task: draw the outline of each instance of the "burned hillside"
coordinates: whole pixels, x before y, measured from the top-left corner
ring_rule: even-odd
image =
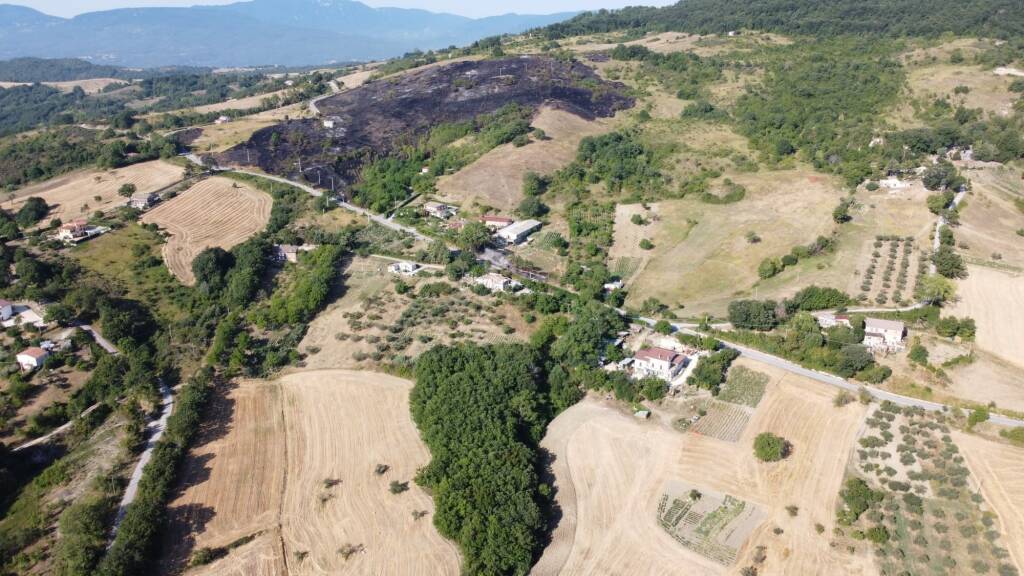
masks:
[[[414,146],[436,126],[469,121],[516,105],[534,113],[542,104],[562,109],[588,119],[610,116],[635,104],[624,85],[603,80],[584,64],[541,57],[521,57],[508,59],[460,62],[418,70],[392,78],[382,79],[320,101],[317,105],[321,117],[314,119],[293,120],[257,131],[249,141],[226,152],[219,158],[221,162],[239,165],[255,165],[267,172],[307,182],[325,189],[344,190],[358,181],[361,169],[366,163]]]

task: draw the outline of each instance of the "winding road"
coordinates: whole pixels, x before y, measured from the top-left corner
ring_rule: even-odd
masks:
[[[152,457],[153,452],[157,444],[164,434],[167,422],[173,410],[174,402],[174,396],[171,389],[165,384],[161,382],[160,387],[162,397],[160,416],[149,423],[146,428],[148,436],[146,446],[139,459],[133,471],[119,506],[112,530],[110,543],[113,543],[119,527],[125,516],[127,509],[136,498],[138,487],[143,475],[144,469]]]

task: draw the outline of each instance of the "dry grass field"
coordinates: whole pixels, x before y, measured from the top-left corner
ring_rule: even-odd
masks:
[[[969,277],[958,282],[958,302],[948,311],[952,315],[973,317],[977,324],[977,342],[978,346],[1024,369],[1024,309],[1021,305],[1024,300],[1024,276],[980,266],[969,266]]]
[[[554,574],[736,574],[750,563],[755,546],[767,545],[767,559],[760,574],[874,574],[870,556],[850,556],[829,546],[838,492],[855,438],[865,416],[865,408],[854,404],[841,409],[833,408],[834,389],[754,362],[747,365],[772,377],[767,392],[738,443],[730,443],[690,433],[680,433],[658,419],[642,422],[614,407],[590,397],[567,411],[553,421],[542,444],[554,454],[553,469],[562,517],[550,545],[533,572],[539,576]],[[740,551],[739,561],[727,570],[675,543],[655,522],[658,501],[667,482],[677,480],[746,500],[768,512],[768,520],[758,527]],[[756,462],[751,446],[755,435],[769,430],[790,440],[795,448],[791,456],[781,463],[767,464]],[[799,506],[798,517],[791,517],[784,508],[789,505]],[[824,535],[817,534],[813,525],[820,522],[827,528]],[[782,527],[785,533],[774,535],[773,527]]]
[[[246,110],[255,108],[261,105],[263,100],[269,98],[276,96],[284,96],[289,90],[280,90],[278,91],[264,94],[260,94],[244,98],[228,100],[223,102],[192,108],[192,110],[198,113],[203,113],[218,112],[226,110]]]
[[[758,280],[757,267],[763,258],[780,256],[789,252],[793,246],[811,243],[817,236],[830,234],[832,229],[831,212],[840,197],[840,192],[827,178],[804,170],[782,171],[732,175],[732,180],[748,188],[746,198],[738,203],[727,205],[710,205],[691,198],[658,203],[659,220],[645,227],[644,235],[654,243],[654,250],[644,251],[628,237],[632,234],[617,226],[614,253],[620,258],[641,258],[647,261],[631,281],[628,305],[637,305],[649,297],[655,297],[673,307],[681,303],[689,309],[722,313],[729,301],[740,295],[749,294]],[[758,290],[761,297],[797,290],[796,284],[781,285],[773,290]],[[748,231],[761,236],[762,242],[751,244],[746,238]],[[627,229],[637,226],[627,221],[622,225]]]
[[[972,190],[961,210],[961,225],[954,231],[963,254],[970,259],[991,262],[1000,266],[1008,265],[1024,270],[1024,240],[1016,231],[1024,228],[1024,213],[1015,206],[1014,200],[1024,199],[1024,181],[1021,171],[1008,166],[984,164],[961,169],[972,184]],[[1000,259],[994,260],[996,254]]]
[[[52,207],[48,218],[59,218],[66,222],[76,218],[87,217],[97,210],[104,211],[124,204],[126,199],[118,194],[119,187],[126,184],[134,184],[139,192],[148,192],[160,190],[184,179],[182,167],[157,160],[108,171],[91,170],[75,172],[24,188],[16,192],[14,202],[4,202],[4,208],[16,210],[28,197],[41,197]]]
[[[986,405],[993,401],[998,407],[1024,413],[1024,370],[1018,365],[1010,363],[983,350],[975,350],[976,359],[972,364],[964,367],[946,371],[951,380],[949,392],[956,397]]]
[[[982,438],[976,435],[954,432],[953,437],[955,442],[960,448],[987,504],[988,508],[998,515],[1001,532],[1012,559],[1018,568],[1024,568],[1024,449]]]
[[[163,247],[162,253],[167,266],[176,277],[187,285],[193,284],[195,279],[191,269],[192,260],[203,250],[216,246],[226,249],[230,249],[264,228],[269,220],[272,204],[272,200],[268,194],[251,188],[227,178],[213,177],[200,182],[175,198],[160,205],[145,215],[142,222],[155,224],[171,235],[168,241]]]
[[[431,520],[433,505],[428,495],[411,482],[407,492],[395,495],[389,491],[391,481],[408,482],[430,457],[409,417],[408,401],[411,382],[385,375],[350,371],[310,371],[293,373],[274,381],[242,381],[214,404],[218,413],[185,463],[185,485],[170,506],[173,530],[166,543],[174,545],[166,566],[170,572],[197,547],[224,547],[247,535],[257,538],[230,551],[225,558],[188,573],[197,575],[306,574],[458,574],[460,561],[456,547],[436,533]],[[374,471],[380,463],[389,467],[382,475]],[[414,519],[413,512],[427,512],[424,518]],[[359,550],[345,557],[344,548]]]
[[[625,254],[616,246],[611,250],[619,257],[610,261],[611,270],[630,269],[629,257],[648,260],[631,281],[628,305],[637,305],[653,295],[671,306],[686,305],[685,315],[707,312],[721,315],[730,300],[745,297],[784,299],[808,284],[836,287],[854,295],[859,294],[863,274],[870,261],[877,235],[914,236],[916,246],[926,246],[935,220],[923,203],[928,193],[918,181],[901,190],[858,191],[853,221],[840,227],[832,223],[831,212],[844,193],[837,183],[807,168],[726,175],[747,188],[746,199],[731,205],[708,205],[694,198],[662,202],[657,205],[659,219],[643,232],[656,246],[647,253],[623,240]],[[835,251],[805,260],[768,280],[759,280],[756,267],[766,257],[781,257],[797,245],[806,245],[820,235],[827,236],[838,229]],[[616,244],[632,223],[626,223],[624,228],[616,224]],[[748,232],[756,233],[762,241],[752,245],[746,238]],[[911,266],[911,282],[916,269]]]
[[[369,68],[364,70],[360,70],[340,77],[335,80],[339,83],[339,85],[347,89],[350,89],[358,87],[366,83],[375,72],[374,68]]]
[[[442,177],[437,182],[438,195],[442,200],[468,207],[475,203],[493,207],[509,215],[523,198],[522,185],[525,174],[531,171],[540,174],[551,174],[570,162],[575,157],[579,143],[584,137],[602,133],[611,130],[611,120],[589,121],[570,113],[545,107],[538,112],[531,125],[543,130],[550,139],[543,141],[535,141],[526,146],[518,148],[510,144],[497,147],[455,174]]]

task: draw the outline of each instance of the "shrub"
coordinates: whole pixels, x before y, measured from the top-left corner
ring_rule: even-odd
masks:
[[[760,434],[755,438],[754,445],[755,456],[762,461],[767,462],[773,462],[782,460],[788,455],[789,449],[788,442],[783,438],[769,432],[765,432]]]

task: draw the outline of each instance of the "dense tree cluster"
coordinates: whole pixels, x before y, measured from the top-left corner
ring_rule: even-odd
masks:
[[[522,345],[436,347],[423,354],[416,363],[416,383],[410,397],[412,416],[432,454],[432,461],[417,474],[417,482],[432,491],[436,507],[434,522],[441,534],[459,543],[462,550],[465,574],[527,574],[538,549],[544,524],[544,505],[539,494],[537,446],[549,416],[544,393],[538,381],[538,360],[534,351]]]
[[[900,37],[909,36],[936,36],[950,32],[961,35],[1015,39],[1024,34],[1024,17],[1013,0],[986,0],[967,4],[953,0],[941,0],[925,3],[914,0],[872,0],[865,2],[852,2],[848,0],[687,0],[664,8],[631,7],[620,10],[603,10],[585,13],[567,21],[549,26],[539,31],[547,38],[553,40],[572,36],[635,29],[646,31],[676,31],[706,34],[748,29],[824,37],[851,35]]]
[[[766,352],[789,359],[811,368],[827,371],[846,378],[853,378],[872,383],[884,381],[892,373],[889,368],[876,363],[868,350],[860,344],[864,338],[863,326],[864,316],[851,317],[852,328],[840,325],[829,328],[823,333],[815,318],[806,312],[798,312],[781,325],[781,332],[768,334],[743,329],[727,333],[730,340],[755,347]],[[742,305],[754,312],[766,313],[767,302],[763,308],[747,303]]]
[[[725,381],[727,372],[731,364],[740,354],[737,350],[730,348],[725,348],[708,356],[700,358],[696,367],[687,381],[688,385],[710,390],[713,395],[717,395],[721,386]]]

